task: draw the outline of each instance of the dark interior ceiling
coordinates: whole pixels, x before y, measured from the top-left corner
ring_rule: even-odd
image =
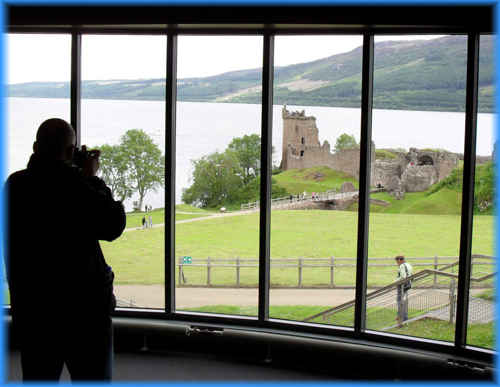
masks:
[[[282,32],[346,32],[357,30],[371,30],[378,33],[444,32],[474,32],[489,33],[493,32],[493,5],[458,5],[440,6],[436,5],[414,6],[334,6],[216,6],[83,6],[49,6],[9,5],[7,14],[9,30],[58,29],[62,30],[75,28],[88,29],[129,29],[149,31],[165,31],[166,28],[187,30],[208,29],[218,32],[227,29],[239,29],[243,32],[261,31],[267,29]]]

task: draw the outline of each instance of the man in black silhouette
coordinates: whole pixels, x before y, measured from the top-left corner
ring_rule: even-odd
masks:
[[[75,134],[71,125],[60,119],[48,119],[39,128],[27,168],[12,174],[7,181],[8,216],[6,262],[14,334],[19,340],[24,381],[39,381],[58,380],[65,363],[73,380],[111,380],[112,362],[112,335],[111,314],[116,304],[112,285],[114,276],[111,268],[106,264],[98,240],[112,241],[120,235],[125,227],[126,219],[122,202],[114,201],[110,190],[101,179],[95,176],[99,166],[99,151],[84,151],[77,168],[72,162],[75,149]]]

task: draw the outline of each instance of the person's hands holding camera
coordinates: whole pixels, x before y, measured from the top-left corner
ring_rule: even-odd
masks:
[[[82,145],[82,150],[86,155],[85,159],[82,166],[82,174],[87,177],[91,177],[96,176],[99,167],[99,163],[100,151],[98,150],[93,150],[87,151],[86,145]]]

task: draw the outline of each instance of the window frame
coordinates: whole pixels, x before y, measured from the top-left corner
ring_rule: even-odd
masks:
[[[326,24],[286,24],[290,17],[288,11],[281,17],[267,16],[270,21],[274,19],[282,24],[241,24],[245,7],[234,16],[230,14],[228,19],[234,18],[234,25],[219,24],[213,10],[206,19],[175,24],[158,24],[158,14],[151,10],[142,15],[151,23],[142,26],[128,25],[103,25],[75,22],[78,18],[73,12],[69,18],[70,26],[58,26],[59,20],[48,20],[48,25],[34,24],[30,7],[10,7],[17,16],[9,20],[8,33],[67,33],[71,35],[71,89],[70,94],[71,122],[77,133],[78,146],[81,138],[81,41],[84,34],[112,34],[163,35],[167,42],[167,63],[165,71],[166,81],[165,108],[165,149],[171,150],[165,160],[165,170],[168,177],[165,182],[165,229],[165,306],[164,310],[120,308],[115,312],[115,317],[148,319],[181,323],[208,324],[212,326],[280,333],[349,342],[367,342],[385,346],[435,351],[492,362],[496,352],[467,345],[468,299],[470,280],[471,253],[477,125],[477,108],[480,35],[493,33],[492,25],[476,23],[474,18],[460,20],[449,26],[443,12],[437,19],[446,22],[433,25],[414,25],[409,22],[423,15],[429,16],[424,7],[419,7],[419,15],[406,15],[402,23],[408,24],[395,26],[354,23],[353,10],[349,15],[350,24],[339,24],[337,16],[326,17]],[[455,342],[445,342],[367,330],[365,326],[369,208],[370,155],[373,82],[374,36],[390,34],[467,34],[467,69],[464,160],[457,307]],[[362,91],[361,104],[360,177],[354,326],[350,328],[272,319],[269,315],[271,193],[273,84],[274,64],[274,37],[282,35],[344,35],[363,35]],[[175,241],[176,112],[177,92],[177,37],[184,34],[195,35],[250,35],[263,37],[261,144],[261,163],[259,259],[258,317],[249,317],[208,314],[175,310],[175,257]],[[119,19],[119,16],[108,16],[109,21]],[[369,11],[361,15],[370,19]],[[177,18],[170,15],[169,23]],[[180,19],[184,17],[180,7]],[[39,17],[47,17],[48,11]],[[296,15],[294,21],[302,19]],[[376,17],[381,18],[379,9]]]

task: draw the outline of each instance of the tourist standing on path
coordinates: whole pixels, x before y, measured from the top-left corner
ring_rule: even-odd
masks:
[[[142,221],[142,227],[143,229],[147,228],[147,225],[145,216],[143,216]]]
[[[411,281],[407,281],[397,286],[397,304],[398,310],[397,321],[400,326],[404,321],[408,320],[408,292],[411,287]],[[397,280],[401,280],[407,278],[412,275],[412,267],[409,263],[405,261],[405,257],[401,255],[395,257],[396,264],[398,265],[398,271]]]
[[[60,119],[48,119],[38,129],[27,169],[13,173],[6,182],[8,205],[6,259],[6,269],[10,293],[13,334],[19,339],[23,381],[58,381],[65,363],[73,381],[110,381],[112,376],[113,340],[111,314],[117,304],[113,290],[114,273],[106,263],[98,240],[112,241],[121,235],[126,225],[126,217],[122,203],[114,200],[111,191],[96,174],[99,167],[99,151],[89,151],[83,146],[81,151],[76,152],[76,135],[70,124]]]
[[[149,227],[152,228],[153,226],[152,217],[153,216],[149,215]]]

